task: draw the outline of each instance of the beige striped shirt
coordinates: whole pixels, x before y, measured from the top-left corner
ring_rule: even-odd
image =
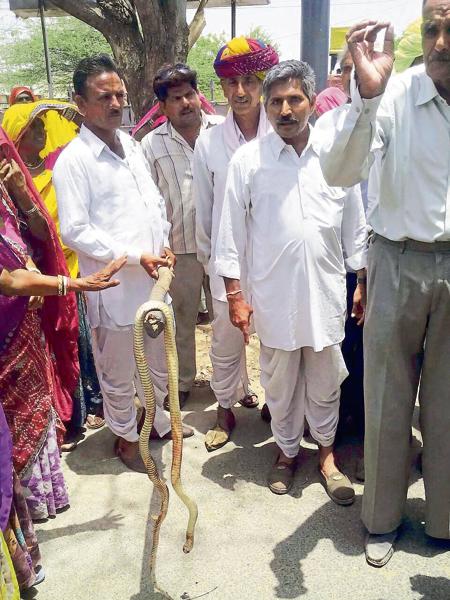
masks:
[[[195,205],[192,186],[192,173],[193,149],[177,130],[170,123],[166,122],[143,138],[141,145],[148,162],[153,178],[159,189],[166,203],[167,218],[172,227],[169,236],[170,246],[175,254],[196,253],[195,228]],[[207,129],[223,121],[223,116],[202,114],[202,122],[201,129]]]

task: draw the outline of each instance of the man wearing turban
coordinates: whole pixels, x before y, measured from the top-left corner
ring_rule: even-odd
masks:
[[[270,125],[261,102],[262,84],[266,71],[278,62],[278,55],[273,48],[256,39],[240,37],[234,38],[220,49],[213,64],[230,107],[225,122],[201,133],[194,150],[194,195],[196,206],[196,228],[197,256],[209,275],[213,302],[214,318],[212,325],[211,360],[213,368],[211,387],[218,401],[217,421],[213,429],[207,432],[205,444],[208,451],[213,451],[227,443],[235,426],[235,418],[231,408],[239,401],[244,406],[251,408],[258,406],[256,395],[249,388],[245,359],[245,340],[240,331],[232,325],[229,318],[228,299],[222,278],[217,275],[215,269],[215,248],[223,202],[228,165],[236,150],[250,140],[264,136],[269,132]],[[245,287],[245,276],[241,283]]]

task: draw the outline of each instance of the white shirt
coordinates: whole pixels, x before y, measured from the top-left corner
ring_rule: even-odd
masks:
[[[152,178],[139,144],[127,135],[117,130],[125,155],[124,160],[111,151],[108,146],[86,127],[82,126],[80,133],[65,149],[57,161],[53,174],[53,178],[57,196],[61,235],[65,244],[77,252],[81,275],[87,275],[104,267],[107,262],[126,254],[128,258],[127,263],[115,276],[122,284],[99,293],[88,293],[88,315],[91,327],[116,325],[120,327],[133,324],[137,307],[148,299],[154,282],[140,265],[140,258],[143,252],[159,255],[168,243],[169,224],[166,219],[165,204]]]
[[[321,151],[321,165],[328,184],[350,186],[367,177],[376,152],[382,154],[379,179],[378,201],[371,212],[369,222],[376,233],[395,241],[410,239],[426,242],[450,241],[450,107],[438,93],[434,84],[422,65],[408,70],[404,74],[392,78],[384,95],[373,99],[363,100],[357,91],[349,110],[341,112],[336,126],[329,126],[334,116],[327,113],[316,124],[328,138]]]
[[[165,201],[168,221],[172,224],[169,239],[171,249],[177,254],[196,253],[195,228],[195,207],[192,186],[192,166],[194,150],[179,132],[167,121],[144,137],[141,142],[142,149],[149,164],[152,175]],[[223,117],[218,115],[208,115],[202,112],[201,130],[205,130],[224,121]]]
[[[252,141],[237,151],[230,164],[216,250],[216,270],[219,275],[235,279],[241,279],[240,260],[245,259],[247,267],[248,300],[253,307],[256,332],[265,346],[289,351],[308,346],[318,351],[343,340],[346,306],[346,266],[358,271],[366,265],[366,225],[359,185],[349,189],[329,187],[324,180],[319,163],[319,146],[312,129],[309,142],[301,157],[274,132],[259,140]]]
[[[194,154],[194,195],[196,206],[196,235],[198,260],[203,264],[210,278],[210,286],[212,295],[215,299],[226,301],[225,289],[223,279],[215,273],[215,248],[223,202],[228,166],[229,162],[236,150],[246,142],[234,119],[232,110],[226,117],[225,122],[201,133],[196,143]],[[271,128],[262,104],[257,135],[258,138],[266,135]]]

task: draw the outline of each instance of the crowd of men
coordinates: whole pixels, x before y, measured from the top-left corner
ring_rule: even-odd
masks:
[[[225,119],[203,111],[195,73],[185,64],[163,65],[154,78],[154,90],[166,121],[138,142],[120,130],[125,91],[114,62],[104,55],[83,59],[74,73],[75,100],[84,120],[79,134],[61,153],[53,172],[63,242],[78,254],[81,275],[100,270],[107,262],[125,255],[128,261],[116,276],[121,285],[88,296],[88,314],[106,421],[117,438],[116,453],[130,469],[145,472],[139,449],[134,389],[143,398],[132,353],[132,328],[137,308],[148,299],[159,266],[174,266],[175,276],[171,290],[179,364],[179,406],[185,406],[195,378],[195,327],[202,289],[206,289],[212,322],[211,360],[213,369],[211,386],[218,403],[216,422],[205,438],[206,449],[211,452],[227,444],[236,425],[234,404],[255,408],[259,402],[249,387],[244,349],[254,331],[260,339],[261,383],[265,393],[264,415],[271,425],[278,452],[268,474],[268,488],[275,494],[286,494],[292,488],[305,421],[318,447],[319,472],[326,492],[338,505],[352,504],[355,494],[351,481],[338,466],[333,449],[339,417],[340,386],[348,374],[341,350],[346,316],[346,271],[357,275],[353,313],[364,326],[366,427],[365,436],[365,487],[362,518],[367,529],[366,558],[371,565],[383,566],[391,557],[407,494],[412,413],[419,393],[423,442],[423,474],[427,498],[426,531],[431,537],[450,538],[450,377],[448,368],[450,319],[450,222],[449,177],[450,153],[450,0],[425,0],[423,30],[424,64],[392,78],[394,40],[388,23],[368,21],[354,26],[348,34],[348,53],[354,64],[352,100],[312,124],[316,100],[314,73],[308,64],[295,60],[280,62],[274,49],[256,40],[236,37],[219,50],[214,66],[230,108]],[[170,422],[164,407],[168,389],[162,338],[144,342],[158,401],[153,436],[170,438]],[[378,198],[367,227],[360,182],[377,176]],[[373,49],[378,34],[385,34],[383,49]],[[375,156],[381,157],[376,174],[370,171]],[[183,436],[194,434],[184,425]]]

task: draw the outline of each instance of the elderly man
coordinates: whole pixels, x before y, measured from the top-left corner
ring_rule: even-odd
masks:
[[[450,0],[429,0],[424,2],[422,34],[425,66],[415,67],[388,82],[393,65],[394,37],[390,24],[367,21],[352,28],[347,36],[360,85],[349,110],[342,113],[335,129],[330,130],[324,116],[323,127],[333,134],[320,157],[327,182],[334,185],[352,185],[367,176],[375,153],[381,154],[380,184],[377,204],[370,214],[370,223],[374,231],[368,257],[368,302],[364,336],[366,421],[365,454],[365,485],[362,519],[369,532],[366,544],[366,561],[375,566],[382,566],[390,559],[406,501],[410,466],[410,440],[413,409],[419,391],[421,429],[423,438],[423,473],[426,495],[426,533],[432,537],[448,539],[450,534],[450,373],[448,361],[450,354],[450,253],[449,190],[450,142]],[[383,51],[373,50],[377,34],[387,29]]]
[[[338,504],[347,505],[354,501],[354,491],[350,481],[340,470],[334,458],[333,445],[338,422],[340,385],[347,375],[340,347],[343,338],[346,306],[345,267],[352,267],[361,276],[365,273],[366,226],[359,187],[347,189],[329,187],[324,180],[319,163],[320,140],[308,122],[315,109],[315,78],[311,67],[303,62],[293,60],[280,63],[267,73],[263,88],[264,99],[267,115],[275,131],[246,145],[237,151],[230,163],[216,253],[216,272],[224,278],[231,322],[242,331],[244,339],[248,343],[250,319],[254,313],[255,328],[261,342],[261,380],[272,417],[272,430],[279,452],[268,478],[269,489],[276,494],[286,494],[291,488],[306,416],[312,435],[319,445],[319,465],[321,479],[329,496]]]
[[[176,325],[176,342],[179,364],[179,392],[180,408],[184,405],[188,397],[196,376],[195,331],[201,292],[206,276],[203,266],[197,259],[197,250],[195,238],[195,210],[192,186],[192,165],[195,142],[201,130],[205,130],[224,120],[221,116],[207,115],[202,111],[198,90],[196,73],[182,63],[174,65],[165,65],[157,72],[153,82],[154,92],[160,103],[162,113],[167,117],[167,121],[143,138],[141,145],[150,167],[154,179],[165,201],[168,218],[171,228],[169,236],[170,246],[176,257],[175,276],[171,289]]]
[[[224,123],[201,134],[194,151],[194,193],[196,204],[196,233],[198,258],[209,274],[213,301],[214,319],[212,326],[211,358],[213,369],[211,387],[218,401],[217,422],[214,428],[207,433],[205,444],[208,451],[213,451],[226,444],[236,423],[232,408],[237,401],[249,408],[257,407],[258,403],[256,396],[249,388],[245,360],[245,347],[242,335],[230,324],[223,280],[215,272],[215,247],[223,201],[228,163],[237,149],[250,140],[264,136],[269,130],[270,126],[260,100],[265,71],[278,62],[278,56],[272,48],[256,40],[241,37],[233,39],[220,49],[214,64],[215,71],[220,78],[222,87],[231,109]]]
[[[139,144],[120,130],[125,91],[115,65],[107,55],[82,59],[73,76],[76,101],[84,120],[79,136],[68,145],[58,160],[53,174],[58,200],[61,234],[65,244],[78,252],[81,275],[101,269],[111,259],[127,254],[127,263],[117,276],[121,283],[119,287],[96,294],[88,294],[88,316],[92,331],[94,357],[103,397],[105,418],[110,428],[117,436],[116,453],[126,466],[141,473],[146,471],[138,451],[134,381],[142,401],[142,389],[137,380],[133,351],[133,324],[137,308],[149,298],[158,266],[174,264],[174,256],[169,248],[168,237],[169,228],[164,203],[151,177]],[[167,391],[167,373],[162,339],[152,340],[145,339],[147,356],[154,384],[158,407],[155,419],[154,437],[170,437],[170,423],[162,407]],[[193,433],[186,429],[185,436]]]

